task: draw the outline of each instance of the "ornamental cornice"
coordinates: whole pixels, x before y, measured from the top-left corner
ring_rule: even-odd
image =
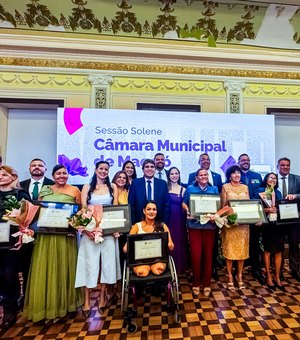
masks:
[[[168,75],[172,74],[177,75],[188,75],[195,76],[203,75],[217,77],[237,77],[241,78],[274,79],[300,80],[300,72],[267,71],[251,69],[240,69],[221,67],[216,68],[208,67],[179,66],[165,65],[158,65],[116,62],[118,63],[107,62],[83,61],[56,59],[45,59],[18,57],[0,57],[0,65],[10,67],[16,68],[19,67],[21,72],[23,68],[28,68],[53,69],[51,68],[66,70],[83,70],[112,71],[121,72],[146,73],[150,75],[155,73],[156,74]]]

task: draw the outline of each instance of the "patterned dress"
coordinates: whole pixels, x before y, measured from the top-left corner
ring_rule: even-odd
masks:
[[[246,260],[249,256],[249,236],[250,234],[249,229],[249,225],[241,225],[230,228],[222,228],[222,249],[223,255],[226,259],[233,260]],[[225,190],[226,198],[228,200],[232,200],[236,199],[238,200],[249,199],[248,186],[241,184],[237,186],[233,186],[231,183],[223,184],[222,193],[222,197]],[[227,204],[227,202],[223,202],[223,206]]]

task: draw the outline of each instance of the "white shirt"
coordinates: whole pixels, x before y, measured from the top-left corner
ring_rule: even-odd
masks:
[[[283,177],[282,175],[278,173],[278,188],[279,190],[282,194],[283,196],[282,181],[283,183],[282,177]],[[289,174],[285,176],[286,189],[287,195],[289,191],[288,188],[288,180]],[[285,198],[284,196],[283,198]]]
[[[38,182],[38,191],[39,193],[41,189],[43,184],[44,178],[44,177],[39,180],[35,180],[31,178],[30,184],[29,187],[29,191],[28,189],[31,198],[32,198],[32,194],[34,186],[34,183],[37,182]]]
[[[148,180],[150,180],[151,184],[150,182],[151,188],[151,200],[154,200],[154,178],[148,179],[149,178],[145,178],[145,182],[146,194],[147,199],[148,197]]]
[[[161,179],[159,176],[159,170],[156,170],[155,177],[159,179],[165,180],[167,183],[167,175],[165,169],[164,169],[160,171],[161,173]]]
[[[210,169],[207,170],[208,176],[208,180],[211,185],[215,185],[213,183],[213,178],[212,173]]]

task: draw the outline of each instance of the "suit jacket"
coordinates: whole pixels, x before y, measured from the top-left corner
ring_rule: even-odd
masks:
[[[254,171],[249,170],[247,173],[248,179],[248,185],[245,177],[246,176],[245,174],[242,170],[241,173],[241,183],[242,183],[248,186],[250,199],[253,198],[254,198],[255,192],[261,187],[262,183],[262,178],[260,174]]]
[[[131,207],[132,225],[144,219],[143,210],[145,206],[147,201],[145,181],[144,177],[133,180],[130,187],[128,201]],[[163,220],[161,221],[166,221],[169,215],[169,196],[167,184],[165,181],[154,177],[154,183],[153,181],[154,189],[154,200],[157,205],[158,216]]]
[[[211,171],[212,176],[213,180],[213,183],[211,183],[212,185],[217,187],[220,194],[222,190],[222,180],[221,175],[215,172]],[[195,178],[197,171],[196,172],[190,173],[189,176],[188,181],[188,185],[192,185],[195,180]]]
[[[298,199],[300,199],[300,176],[293,174],[289,174],[288,179],[288,194],[296,194]]]
[[[29,193],[29,188],[31,180],[32,179],[27,179],[25,180],[20,182],[21,187],[27,191],[30,195],[31,198],[31,193]],[[44,177],[44,182],[43,180],[42,186],[47,185],[53,185],[55,182],[52,180],[46,177]]]

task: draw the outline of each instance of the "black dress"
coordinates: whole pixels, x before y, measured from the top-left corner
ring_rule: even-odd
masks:
[[[11,250],[8,244],[0,244],[0,295],[1,305],[3,306],[5,314],[9,314],[16,315],[18,308],[18,301],[20,297],[20,284],[18,274],[19,272],[23,272],[24,282],[26,282],[28,274],[32,250],[32,243],[27,244],[22,246],[20,250]],[[9,195],[15,196],[19,201],[23,198],[30,201],[30,197],[26,191],[22,189],[16,189],[4,192],[0,190],[0,222],[4,222],[2,218],[5,213],[3,203]],[[18,231],[18,226],[11,226],[11,234]],[[14,245],[18,239],[11,237],[12,241],[10,244]]]

